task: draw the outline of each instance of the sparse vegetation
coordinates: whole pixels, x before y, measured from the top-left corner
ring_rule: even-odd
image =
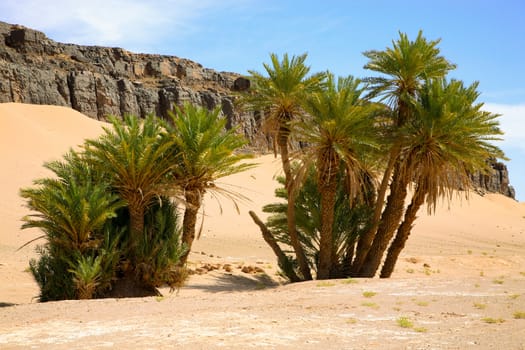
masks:
[[[341,281],[342,284],[357,284],[358,282],[358,280],[353,278],[349,278],[351,277],[347,278]]]
[[[480,319],[484,322],[490,324],[500,324],[505,322],[505,320],[501,318],[498,318],[487,317]]]
[[[370,298],[376,295],[378,293],[370,291],[365,291],[361,294],[366,298]]]
[[[516,311],[515,313],[514,311],[513,317],[516,319],[525,319],[525,311]]]
[[[319,282],[315,285],[318,287],[331,287],[336,286],[336,284],[332,282],[326,281],[322,281],[324,282]]]
[[[504,283],[504,280],[500,278],[501,279],[494,279],[491,281],[495,284],[500,284],[500,285]]]
[[[369,307],[375,309],[379,309],[379,305],[375,303],[371,302],[364,302],[360,305],[367,307]]]
[[[482,303],[476,303],[476,302],[472,305],[476,308],[482,310],[486,308],[487,306],[486,304]]]
[[[403,317],[399,317],[396,321],[399,326],[403,328],[413,328],[414,326],[413,322],[407,317],[401,316]]]

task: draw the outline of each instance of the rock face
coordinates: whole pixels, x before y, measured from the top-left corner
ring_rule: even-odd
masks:
[[[481,194],[488,192],[500,193],[511,198],[515,198],[515,189],[510,185],[509,174],[506,165],[494,159],[487,160],[492,170],[490,174],[485,175],[478,173],[471,175],[472,182],[476,190]]]
[[[228,121],[228,127],[238,126],[254,147],[264,151],[269,147],[266,138],[258,133],[260,126],[260,113],[242,112],[235,106],[235,93],[250,89],[250,81],[236,73],[218,72],[186,59],[170,56],[131,53],[123,49],[58,43],[48,38],[41,32],[17,25],[0,22],[0,102],[14,102],[68,106],[96,119],[105,120],[108,115],[122,116],[126,114],[145,116],[152,113],[165,118],[174,105],[181,105],[186,101],[212,109],[219,106]],[[494,170],[491,176],[472,175],[473,182],[480,192],[486,191],[502,193],[514,198],[514,190],[509,184],[508,172],[504,164],[493,161],[491,165]]]
[[[93,118],[104,120],[110,115],[121,116],[127,114],[143,116],[152,113],[164,117],[176,105],[181,105],[186,101],[212,109],[219,106],[228,120],[228,126],[239,125],[246,137],[256,146],[263,147],[264,141],[260,145],[257,136],[259,121],[255,113],[241,112],[234,106],[235,92],[249,89],[250,81],[234,73],[218,72],[186,59],[170,56],[131,53],[123,49],[57,43],[38,31],[16,25],[0,22],[0,102],[15,102],[69,106]]]

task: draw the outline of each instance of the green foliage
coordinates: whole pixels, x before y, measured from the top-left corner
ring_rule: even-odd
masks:
[[[525,311],[517,311],[513,313],[513,317],[516,319],[525,319]]]
[[[111,118],[112,128],[105,128],[105,133],[96,139],[86,141],[85,148],[86,157],[94,167],[104,172],[113,189],[126,203],[129,214],[130,236],[129,244],[131,249],[130,253],[133,261],[134,251],[144,231],[144,214],[148,207],[152,205],[158,196],[169,187],[167,180],[168,175],[175,165],[175,157],[179,151],[166,136],[165,129],[165,123],[152,115],[141,121],[138,117],[127,115],[122,122],[115,118]]]
[[[366,230],[371,214],[371,208],[365,203],[357,201],[350,202],[348,193],[345,189],[345,185],[340,175],[336,201],[333,231],[333,242],[336,253],[336,260],[334,264],[334,270],[340,278],[349,277],[348,261],[352,256],[354,245],[360,234]],[[305,250],[310,268],[316,271],[318,262],[320,226],[320,195],[318,189],[316,171],[312,168],[307,174],[303,183],[296,196],[295,203],[297,230],[302,244]],[[287,206],[285,201],[264,206],[263,211],[272,214],[268,218],[266,225],[274,234],[278,242],[287,245],[291,244],[287,232],[286,210]],[[286,200],[288,195],[283,187],[276,189],[276,197]],[[288,256],[296,268],[295,259],[292,254]],[[278,177],[279,183],[284,184],[284,178]]]
[[[74,282],[78,299],[91,299],[100,283],[100,280],[102,275],[101,256],[95,257],[90,255],[86,256],[79,255],[75,261],[69,263],[71,268],[68,270],[73,276],[73,282]]]
[[[302,104],[305,98],[310,94],[318,90],[322,85],[326,74],[320,73],[309,75],[310,67],[306,65],[307,54],[289,57],[288,54],[284,54],[281,60],[275,53],[270,54],[271,64],[264,63],[263,66],[267,76],[253,70],[249,71],[250,75],[250,81],[253,83],[252,94],[243,96],[243,101],[250,109],[258,111],[264,111],[268,113],[265,120],[266,126],[265,130],[275,134],[281,126],[287,127],[289,122],[302,114]]]
[[[101,230],[107,220],[116,216],[115,211],[123,206],[123,202],[109,190],[108,184],[102,181],[95,182],[94,169],[78,154],[72,151],[64,157],[64,161],[47,162],[44,166],[56,174],[57,178],[46,178],[34,181],[36,187],[21,189],[21,196],[27,200],[27,207],[35,213],[23,217],[24,223],[22,228],[40,228],[46,235],[51,244],[63,250],[73,250],[82,253],[91,249],[97,248],[101,240]]]
[[[72,275],[68,270],[69,269],[68,260],[68,256],[64,256],[64,252],[48,245],[38,246],[36,250],[39,255],[39,259],[30,259],[30,270],[40,288],[39,300],[43,302],[49,301],[69,299],[74,299],[76,296]]]
[[[484,105],[476,102],[479,95],[477,82],[465,88],[463,82],[455,80],[435,79],[430,81],[426,81],[421,88],[415,111],[415,118],[399,130],[402,137],[401,155],[403,164],[401,170],[405,173],[411,175],[415,181],[427,195],[426,201],[429,205],[429,211],[435,207],[439,198],[446,197],[450,198],[455,190],[468,188],[470,184],[470,174],[476,171],[488,172],[490,170],[487,160],[492,157],[504,158],[503,152],[491,142],[500,140],[501,131],[497,119],[498,115],[480,110]]]
[[[369,59],[364,68],[381,73],[381,77],[366,78],[365,82],[369,84],[369,97],[379,97],[389,103],[395,109],[401,108],[412,105],[415,94],[421,87],[425,80],[444,77],[448,72],[456,67],[441,56],[438,46],[441,40],[428,41],[423,35],[422,31],[419,31],[417,38],[411,42],[406,33],[399,33],[399,39],[393,42],[393,47],[389,47],[382,51],[374,50],[367,51],[363,54]],[[403,110],[398,116],[403,119],[407,116]],[[405,120],[398,120],[398,125],[402,125]]]
[[[221,195],[231,200],[238,211],[236,200],[245,198],[237,193],[218,187],[215,181],[219,178],[240,172],[253,167],[253,164],[239,162],[252,156],[248,154],[237,152],[248,142],[234,129],[226,130],[226,119],[220,116],[220,107],[211,112],[202,107],[196,107],[190,104],[184,104],[183,108],[176,108],[175,113],[169,113],[172,123],[166,126],[169,141],[178,152],[175,158],[176,165],[170,173],[170,180],[180,188],[184,194],[185,206],[182,241],[186,244],[187,252],[181,256],[181,263],[185,264],[194,239],[197,214],[201,206],[203,197],[206,192],[211,192],[214,196]]]
[[[36,180],[34,188],[21,189],[21,196],[27,200],[26,205],[33,213],[23,218],[24,222],[22,228],[38,228],[43,231],[48,243],[39,248],[40,259],[30,261],[30,268],[41,290],[40,298],[42,301],[66,299],[93,293],[99,284],[95,283],[94,288],[88,287],[88,268],[90,261],[86,260],[89,255],[93,260],[109,238],[104,233],[107,222],[116,217],[116,211],[125,204],[111,190],[100,174],[78,153],[71,151],[60,161],[46,163],[45,167],[55,173],[56,177]],[[107,280],[100,275],[102,285],[107,288]],[[99,258],[97,264],[99,266],[103,259]],[[79,291],[85,287],[86,291]],[[79,272],[76,276],[73,271]]]
[[[176,107],[175,113],[169,112],[172,124],[167,125],[168,137],[178,151],[175,160],[177,166],[173,167],[172,172],[178,185],[185,190],[203,190],[215,187],[214,183],[216,179],[243,171],[253,167],[253,164],[239,162],[252,156],[245,153],[235,153],[248,143],[235,129],[226,129],[227,120],[221,116],[221,111],[219,107],[212,111],[186,103],[181,109]]]
[[[413,322],[407,317],[406,317],[402,316],[404,317],[399,317],[396,321],[399,326],[403,328],[413,328],[414,326]]]
[[[145,218],[145,228],[146,232],[143,236],[143,240],[139,245],[136,268],[135,273],[145,286],[158,287],[164,284],[171,286],[177,285],[179,281],[178,279],[179,269],[178,264],[181,257],[187,250],[185,246],[181,244],[180,235],[179,217],[176,206],[167,198],[162,198],[159,202],[154,204],[147,212]]]
[[[41,289],[40,301],[79,298],[83,299],[107,295],[118,279],[131,277],[139,286],[156,287],[165,283],[172,285],[176,284],[174,272],[184,250],[181,246],[175,206],[161,193],[170,186],[166,182],[170,171],[177,165],[173,161],[176,148],[164,133],[163,123],[151,117],[144,121],[128,116],[122,124],[114,118],[112,130],[106,128],[106,133],[96,140],[88,140],[82,153],[70,151],[61,161],[46,163],[45,167],[52,171],[56,176],[34,181],[35,186],[21,190],[21,196],[27,200],[27,206],[33,212],[24,218],[23,228],[40,228],[48,242],[39,248],[40,258],[30,262],[30,269]],[[140,232],[135,231],[138,226],[142,228]]]

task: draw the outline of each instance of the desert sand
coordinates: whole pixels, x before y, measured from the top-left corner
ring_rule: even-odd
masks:
[[[242,193],[252,200],[239,203],[240,213],[226,200],[221,199],[222,209],[210,195],[206,198],[202,236],[195,244],[190,257],[190,267],[202,273],[191,276],[186,286],[174,292],[162,289],[164,297],[37,303],[38,287],[26,269],[37,242],[17,251],[22,244],[40,235],[37,230],[20,230],[21,218],[28,213],[18,193],[20,187],[29,186],[33,179],[46,175],[42,162],[59,158],[64,152],[101,133],[103,124],[68,108],[6,103],[0,107],[0,349],[91,349],[95,348],[154,349],[180,348],[193,349],[223,348],[228,349],[263,348],[288,349],[525,349],[525,319],[514,318],[516,313],[525,313],[525,205],[499,195],[471,195],[469,201],[456,198],[449,204],[444,202],[432,217],[423,210],[391,279],[360,279],[284,284],[276,274],[276,259],[246,212],[253,210],[264,219],[261,206],[274,201],[275,175],[279,174],[279,160],[268,154],[254,159],[258,166],[244,173],[221,179],[220,185]],[[263,273],[244,273],[241,267],[258,267]],[[402,328],[398,321],[405,316],[414,326]],[[223,264],[231,264],[233,271],[224,271]]]

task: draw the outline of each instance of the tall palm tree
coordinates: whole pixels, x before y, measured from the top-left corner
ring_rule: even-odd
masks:
[[[380,51],[368,51],[363,54],[370,60],[364,67],[382,74],[385,76],[364,79],[370,86],[370,98],[378,97],[389,105],[392,111],[393,142],[389,153],[389,157],[378,193],[373,223],[369,231],[360,238],[356,258],[353,264],[353,270],[355,274],[367,277],[373,276],[379,266],[384,251],[400,221],[404,207],[404,200],[407,194],[406,187],[408,183],[407,174],[402,173],[399,164],[400,151],[398,129],[413,118],[417,94],[426,80],[443,77],[456,66],[449,62],[441,55],[438,46],[440,40],[427,41],[420,30],[416,39],[412,42],[405,33],[400,33],[399,39],[393,43],[393,47]],[[386,206],[383,211],[385,197],[390,182],[390,193]]]
[[[504,158],[502,151],[489,142],[497,139],[502,133],[498,126],[497,115],[482,111],[482,104],[475,102],[479,95],[476,83],[466,88],[462,82],[453,80],[449,82],[442,79],[428,81],[420,91],[419,102],[415,112],[417,117],[407,123],[401,132],[405,138],[401,148],[402,160],[401,166],[407,174],[412,174],[416,188],[411,203],[407,209],[404,218],[390,247],[380,276],[384,278],[390,277],[398,257],[410,234],[418,210],[426,199],[429,211],[435,208],[438,198],[445,197],[450,198],[454,191],[467,189],[466,195],[471,184],[469,175],[475,171],[488,171],[487,159],[493,157]]]
[[[306,101],[305,108],[311,118],[306,121],[297,123],[297,133],[299,138],[311,146],[304,154],[305,169],[310,169],[312,161],[316,163],[318,190],[321,196],[321,216],[318,279],[326,279],[331,277],[331,272],[334,268],[333,259],[336,255],[337,248],[333,241],[333,227],[339,175],[342,170],[347,181],[345,181],[350,198],[354,198],[358,195],[366,180],[366,166],[363,155],[367,155],[376,145],[373,111],[374,105],[361,101],[360,96],[363,90],[360,86],[361,81],[350,76],[336,80],[329,72],[326,87],[322,91],[312,94]]]
[[[144,217],[146,210],[155,200],[159,199],[167,175],[175,165],[174,159],[177,152],[173,144],[164,137],[164,130],[163,123],[156,117],[150,116],[143,120],[128,114],[123,121],[111,118],[112,128],[105,128],[105,133],[97,139],[86,141],[85,148],[87,156],[110,176],[109,180],[112,186],[125,201],[129,209],[130,239],[129,245],[132,256],[134,251],[144,235]]]
[[[217,186],[215,181],[219,178],[243,171],[253,166],[252,164],[238,162],[251,156],[247,154],[234,153],[247,143],[234,129],[226,130],[226,119],[222,118],[219,109],[211,111],[201,107],[196,107],[190,104],[186,104],[181,108],[176,107],[175,113],[169,112],[173,124],[167,126],[169,137],[176,149],[180,150],[176,159],[176,165],[173,169],[173,174],[176,182],[183,192],[186,207],[184,212],[182,241],[186,246],[187,250],[181,259],[181,264],[185,264],[195,237],[195,230],[198,212],[201,206],[203,197],[206,191],[212,190],[223,194],[234,200],[237,194],[222,190]]]
[[[302,104],[306,96],[320,88],[324,79],[324,74],[320,73],[309,76],[310,67],[305,64],[307,54],[290,57],[285,53],[280,61],[276,54],[270,54],[271,64],[263,63],[267,76],[255,71],[249,71],[253,86],[252,93],[245,97],[245,101],[252,109],[264,112],[266,116],[266,123],[274,135],[274,151],[276,144],[280,153],[287,191],[291,194],[288,203],[287,217],[288,221],[288,232],[292,246],[296,255],[301,273],[306,280],[311,280],[312,278],[306,257],[296,232],[292,185],[292,172],[289,153],[290,123],[303,113]]]

